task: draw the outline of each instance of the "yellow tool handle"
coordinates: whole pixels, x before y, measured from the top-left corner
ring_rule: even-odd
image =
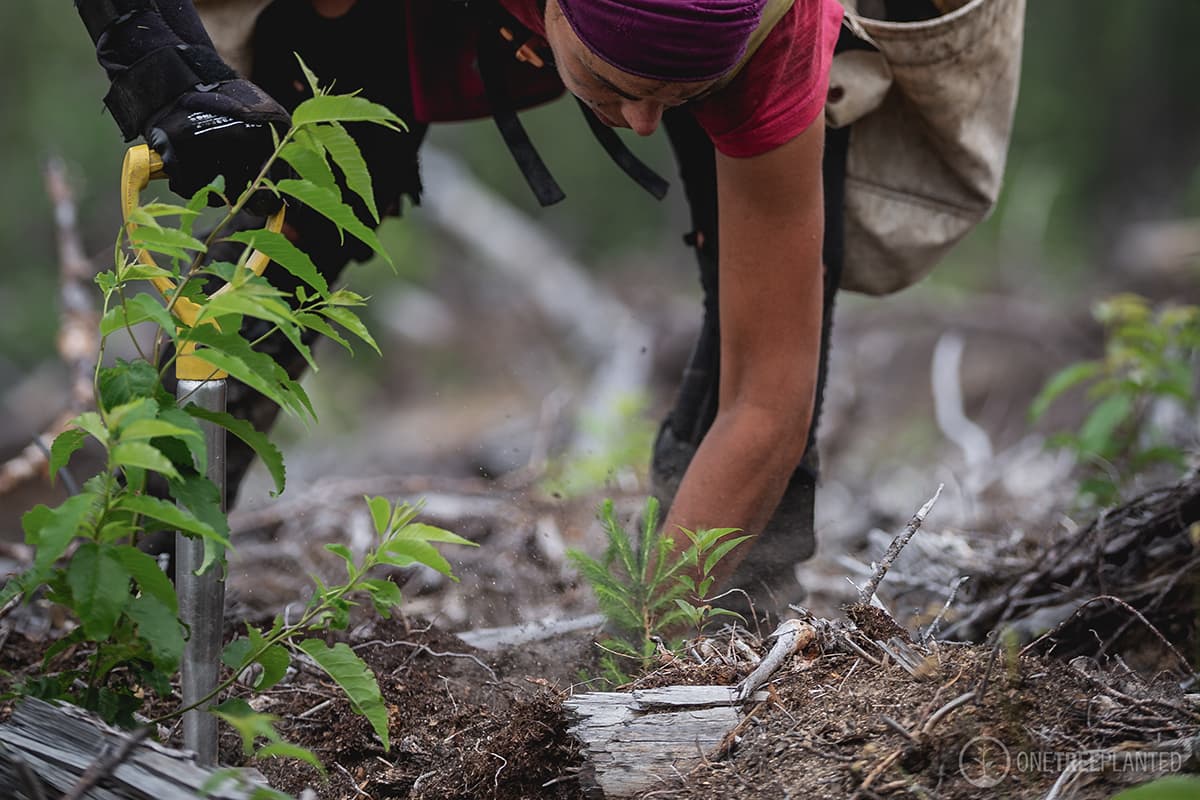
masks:
[[[139,204],[140,194],[149,184],[150,180],[166,177],[161,156],[145,144],[129,148],[124,159],[121,180],[121,202],[123,218],[130,226],[129,217]],[[225,374],[193,355],[193,344],[180,351],[176,369],[178,378],[196,380],[225,378]],[[199,315],[201,307],[187,298],[178,298],[174,305],[173,311],[186,325],[194,325]],[[256,250],[247,259],[246,266],[256,275],[262,275],[270,259],[266,255]],[[165,276],[151,280],[165,298],[170,296],[176,288],[175,282]],[[285,208],[281,208],[267,220],[266,229],[278,233],[283,227]],[[135,253],[140,264],[157,266],[153,257],[147,250],[140,249]],[[214,294],[224,292],[226,286]]]

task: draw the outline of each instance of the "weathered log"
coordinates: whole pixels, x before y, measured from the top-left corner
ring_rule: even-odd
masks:
[[[95,782],[83,796],[93,800],[192,800],[203,796],[219,800],[249,800],[255,788],[267,785],[257,770],[241,769],[239,787],[228,781],[210,793],[202,794],[200,790],[220,770],[199,768],[191,752],[168,748],[150,741],[136,741],[145,735],[114,729],[87,712],[72,706],[52,704],[32,698],[22,701],[9,721],[0,727],[0,796],[17,800],[30,800],[67,795],[86,780]]]
[[[609,798],[627,797],[682,774],[720,747],[728,734],[742,722],[743,716],[737,705],[738,688],[729,686],[672,686],[624,693],[592,692],[578,695],[564,702],[564,708],[575,718],[570,732],[584,744],[589,771],[580,777]],[[767,697],[764,691],[747,697],[746,702],[760,702]]]

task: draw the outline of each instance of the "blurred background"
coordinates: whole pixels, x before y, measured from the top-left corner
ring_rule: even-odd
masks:
[[[942,480],[969,485],[971,457],[938,424],[930,375],[933,352],[949,331],[962,340],[961,410],[986,432],[993,464],[1003,453],[1043,453],[1030,439],[1029,404],[1044,379],[1067,362],[1096,355],[1102,345],[1088,312],[1095,299],[1123,290],[1194,301],[1200,235],[1200,105],[1195,98],[1200,55],[1192,33],[1200,28],[1200,4],[1178,0],[1046,0],[1029,3],[1021,90],[1004,194],[996,212],[921,285],[881,300],[842,295],[831,381],[822,428],[824,552],[836,551],[845,537],[911,514]],[[620,489],[638,493],[652,433],[699,326],[699,290],[690,253],[680,240],[687,227],[681,191],[655,203],[601,155],[572,102],[558,102],[524,115],[532,136],[569,197],[548,211],[537,208],[490,121],[437,127],[431,139],[511,212],[529,221],[584,278],[595,307],[555,309],[532,303],[528,287],[422,208],[384,223],[384,240],[397,259],[398,275],[379,262],[353,267],[347,285],[373,298],[367,317],[385,355],[362,349],[352,360],[333,347],[322,348],[323,370],[305,380],[321,419],[309,430],[287,421],[278,428],[288,455],[292,494],[322,480],[390,475],[468,477],[492,482],[534,464],[553,480],[541,487],[561,495]],[[100,103],[107,86],[85,32],[66,0],[0,3],[0,175],[0,248],[8,262],[0,272],[0,461],[18,452],[67,405],[69,378],[56,353],[58,269],[53,212],[42,183],[47,158],[62,158],[76,192],[79,231],[88,253],[104,265],[118,227],[117,180],[124,145]],[[598,375],[605,358],[572,340],[569,317],[622,308],[653,347],[637,392],[610,391]],[[1007,469],[1005,495],[1025,508],[1056,505],[1036,494],[1063,465],[1038,459],[1038,468]],[[19,540],[19,513],[62,494],[40,485],[0,497],[0,539]],[[674,176],[664,136],[631,142],[638,155]],[[591,437],[586,459],[548,467],[579,436]],[[269,501],[260,475],[242,493],[246,510]],[[951,503],[979,505],[985,495],[964,488]],[[611,319],[614,343],[627,333],[625,316]]]

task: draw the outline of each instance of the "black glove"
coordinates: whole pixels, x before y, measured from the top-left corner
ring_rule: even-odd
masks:
[[[272,125],[280,135],[291,125],[288,113],[260,89],[243,79],[219,58],[189,0],[76,0],[76,6],[96,46],[98,59],[113,84],[104,101],[128,142],[141,134],[162,157],[172,190],[184,196],[192,194],[220,174],[225,176],[227,197],[236,197],[257,174],[273,149]],[[279,207],[279,200],[266,191],[254,196],[254,211],[265,213]]]
[[[181,96],[171,105],[154,116],[146,125],[145,138],[149,145],[161,155],[171,190],[183,196],[189,196],[210,182],[217,175],[224,175],[228,197],[234,198],[255,178],[274,149],[271,125],[281,137],[290,125],[290,117],[284,109],[253,83],[239,79],[220,84],[209,91],[192,91]],[[279,198],[267,191],[259,191],[250,200],[246,207],[257,214],[269,214],[280,207]]]

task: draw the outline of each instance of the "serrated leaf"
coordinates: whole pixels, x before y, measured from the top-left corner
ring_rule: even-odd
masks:
[[[86,431],[76,428],[71,428],[59,434],[51,445],[48,469],[51,485],[54,485],[58,472],[68,464],[71,456],[81,448],[88,435]]]
[[[337,191],[337,182],[327,160],[323,147],[320,142],[305,136],[308,131],[299,131],[293,141],[288,143],[279,153],[280,158],[287,162],[301,178],[324,188]]]
[[[303,416],[308,409],[296,390],[297,386],[271,357],[252,349],[247,341],[238,335],[219,332],[209,326],[199,326],[188,332],[187,338],[204,346],[196,350],[196,355],[206,362],[225,371],[293,414]]]
[[[137,625],[138,635],[149,648],[154,665],[165,672],[173,672],[178,669],[185,645],[184,629],[176,615],[176,611],[170,608],[153,595],[144,594],[132,599],[126,612]]]
[[[353,349],[348,341],[342,336],[327,322],[316,314],[308,312],[298,312],[296,316],[297,321],[303,328],[310,329],[338,344],[353,355]]]
[[[110,451],[110,460],[113,467],[126,468],[136,468],[154,471],[176,480],[180,477],[178,471],[168,458],[160,451],[151,445],[143,442],[119,442]]]
[[[72,497],[53,509],[39,504],[22,516],[22,523],[26,543],[35,547],[34,574],[40,579],[63,554],[74,538],[86,534],[90,515],[100,498],[88,491]]]
[[[86,635],[95,642],[109,638],[122,613],[130,601],[129,582],[130,576],[111,548],[98,545],[93,542],[85,542],[76,550],[67,569],[66,578],[72,594],[74,610],[79,616]]]
[[[1052,376],[1035,399],[1030,410],[1030,417],[1034,420],[1041,418],[1052,403],[1064,392],[1076,385],[1098,375],[1102,368],[1102,363],[1094,361],[1085,361],[1068,366]]]
[[[385,497],[374,497],[366,498],[376,532],[382,536],[388,532],[390,519],[392,514],[392,507],[390,502]]]
[[[155,400],[148,397],[140,397],[112,408],[108,413],[107,421],[110,428],[114,430],[119,438],[123,427],[140,421],[153,419],[157,415],[159,408]]]
[[[119,434],[121,441],[131,441],[148,440],[160,437],[196,438],[202,441],[203,437],[199,430],[193,427],[184,427],[160,418],[140,419],[121,427]]]
[[[311,98],[301,103],[292,114],[293,126],[297,128],[318,123],[339,122],[373,122],[398,131],[407,130],[403,121],[385,106],[367,100],[361,97],[349,95],[323,95]]]
[[[173,583],[159,566],[155,558],[130,545],[122,545],[112,548],[113,553],[137,584],[142,593],[153,597],[169,611],[173,614],[177,613],[177,598]]]
[[[222,545],[230,540],[230,531],[227,517],[222,508],[220,490],[213,481],[202,475],[189,475],[180,480],[170,481],[169,486],[171,496],[199,520],[209,526],[220,535]]]
[[[365,325],[358,316],[344,307],[332,306],[327,306],[316,310],[321,314],[327,317],[353,334],[370,346],[377,354],[382,355],[381,351]]]
[[[296,246],[283,234],[266,230],[241,231],[226,238],[230,241],[238,242],[263,253],[275,263],[315,290],[323,297],[327,297],[329,293],[327,281],[319,271],[310,257]]]
[[[459,580],[453,574],[451,564],[428,542],[409,540],[391,540],[380,553],[386,563],[402,567],[417,563],[431,568],[456,581]]]
[[[308,131],[320,143],[333,159],[345,177],[348,188],[357,194],[364,202],[373,219],[378,223],[380,219],[374,196],[371,178],[366,163],[356,142],[340,124],[332,123],[328,125],[315,126]]]
[[[117,331],[146,322],[154,322],[169,336],[174,338],[178,328],[182,323],[170,314],[162,303],[147,294],[137,294],[126,302],[111,309],[105,314],[100,323],[100,332],[102,336],[108,336]]]
[[[479,547],[477,543],[451,532],[438,527],[422,523],[409,523],[396,533],[396,540],[416,540],[430,542],[446,543]]]
[[[388,726],[388,712],[383,702],[375,676],[363,661],[344,643],[340,642],[330,649],[322,640],[310,639],[299,642],[299,648],[313,659],[346,693],[354,709],[369,721],[382,743],[385,751],[390,749]]]
[[[226,413],[207,410],[190,403],[185,410],[189,415],[220,426],[234,435],[250,447],[259,457],[267,468],[274,481],[277,494],[283,492],[286,484],[286,471],[283,457],[279,450],[265,435],[258,431],[247,421],[238,419]]]
[[[164,421],[190,432],[190,435],[182,435],[178,436],[191,454],[196,471],[200,474],[206,474],[208,455],[204,433],[197,421],[177,406],[170,406],[160,409],[158,416],[160,420]]]
[[[159,382],[157,370],[147,362],[118,360],[114,366],[101,369],[98,378],[99,398],[103,408],[109,410],[139,398],[154,397],[156,388]]]
[[[174,258],[191,259],[194,254],[208,252],[204,243],[181,230],[168,227],[157,227],[146,225],[140,225],[129,232],[130,245],[136,249],[142,249]]]
[[[127,282],[137,280],[152,280],[162,278],[174,279],[177,275],[171,271],[157,265],[146,264],[141,262],[132,261],[119,266],[117,273],[118,281]]]
[[[382,579],[369,579],[362,582],[363,588],[369,592],[377,612],[386,617],[390,614],[392,609],[401,605],[403,599],[400,587],[390,580]]]
[[[367,245],[394,269],[395,266],[390,256],[382,246],[374,232],[358,219],[352,209],[343,202],[337,193],[304,180],[289,179],[278,182],[277,189],[281,192],[295,198],[332,221],[339,229],[347,231]]]
[[[322,93],[318,84],[318,80],[316,76],[303,60],[298,53],[294,54],[311,91],[314,96],[318,96]]]
[[[210,525],[197,518],[191,511],[177,506],[161,499],[145,495],[121,497],[116,505],[120,508],[135,512],[163,523],[172,528],[188,533],[200,536],[206,540],[210,539],[225,547],[230,547],[229,540]]]

